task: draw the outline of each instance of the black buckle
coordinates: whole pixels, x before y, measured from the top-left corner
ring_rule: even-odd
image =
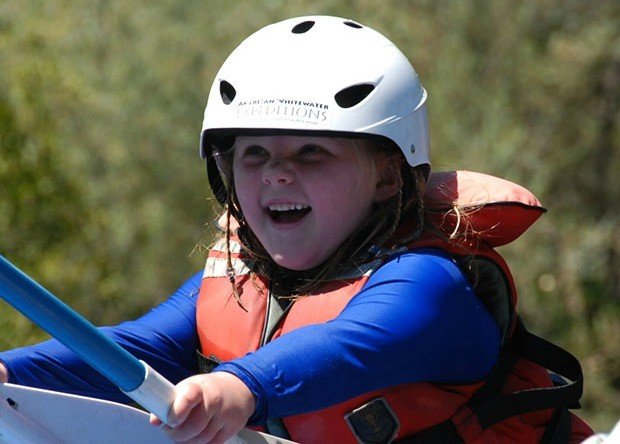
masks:
[[[400,424],[395,413],[385,398],[381,397],[372,400],[344,416],[346,422],[360,444],[380,444],[389,443],[393,441],[397,435]]]

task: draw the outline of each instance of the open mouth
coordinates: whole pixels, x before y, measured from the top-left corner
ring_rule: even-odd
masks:
[[[291,224],[299,221],[311,211],[311,207],[301,204],[274,204],[268,206],[267,211],[268,215],[274,222],[284,224]]]

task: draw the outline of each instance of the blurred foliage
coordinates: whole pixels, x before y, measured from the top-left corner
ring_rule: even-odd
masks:
[[[514,180],[534,191],[550,211],[521,239],[503,249],[520,287],[521,311],[530,329],[570,349],[581,359],[586,377],[583,415],[598,430],[608,430],[620,415],[620,350],[615,342],[620,335],[620,120],[620,3],[614,0],[550,0],[380,1],[360,0],[282,1],[120,1],[4,0],[0,10],[0,252],[98,325],[135,317],[166,297],[182,280],[202,266],[203,255],[190,253],[210,240],[215,207],[196,148],[202,113],[210,83],[226,55],[248,34],[270,22],[307,13],[347,16],[377,29],[393,40],[413,62],[429,94],[434,169],[474,169]],[[0,348],[14,347],[42,339],[46,336],[3,303],[0,307]]]

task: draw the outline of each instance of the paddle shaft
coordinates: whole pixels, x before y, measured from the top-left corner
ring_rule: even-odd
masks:
[[[0,297],[72,351],[132,398],[166,422],[170,404],[173,398],[174,386],[143,362],[137,359],[102,333],[84,318],[0,255]]]

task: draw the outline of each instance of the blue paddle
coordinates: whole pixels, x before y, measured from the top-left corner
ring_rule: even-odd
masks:
[[[168,423],[168,412],[173,398],[174,386],[145,363],[137,359],[103,334],[84,318],[0,255],[0,297],[72,351],[117,386],[128,396],[161,419],[164,423]]]

